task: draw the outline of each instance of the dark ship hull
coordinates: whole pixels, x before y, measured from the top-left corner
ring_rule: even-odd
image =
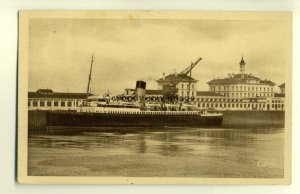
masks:
[[[159,114],[155,115],[145,114],[118,114],[96,113],[86,113],[64,112],[47,112],[47,126],[66,126],[70,127],[74,126],[79,127],[139,127],[162,126],[195,126],[199,127],[204,126],[217,126],[222,123],[223,117],[214,115],[210,116],[192,115],[180,115]]]

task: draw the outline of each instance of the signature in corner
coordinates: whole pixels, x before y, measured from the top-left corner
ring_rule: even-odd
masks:
[[[260,168],[270,166],[270,163],[268,162],[259,160],[257,163],[257,166]]]

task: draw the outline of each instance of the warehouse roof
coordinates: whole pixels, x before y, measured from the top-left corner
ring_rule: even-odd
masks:
[[[58,92],[54,92],[50,89],[39,89],[35,92],[28,92],[28,98],[58,98],[75,99],[86,99],[87,95],[86,93],[72,93]],[[88,94],[89,96],[93,94]]]
[[[189,76],[182,74],[171,74],[169,75],[168,75],[165,77],[158,80],[156,81],[161,82],[167,82],[174,81],[178,82],[183,81],[190,81],[195,82],[199,81]]]
[[[256,77],[251,74],[233,74],[229,76],[229,77],[221,79],[214,79],[206,83],[211,84],[238,84],[251,83],[251,81],[255,81],[259,84],[265,84],[273,86],[276,85],[275,83],[269,80],[261,80],[260,78]]]

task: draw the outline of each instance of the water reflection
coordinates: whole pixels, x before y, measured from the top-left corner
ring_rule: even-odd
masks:
[[[111,133],[91,132],[87,132],[59,135],[55,134],[39,135],[30,135],[29,142],[30,146],[34,146],[52,148],[58,149],[73,148],[91,149],[99,147],[102,148],[109,148],[117,146],[120,147],[136,149],[138,153],[145,153],[147,149],[147,146],[159,146],[159,149],[164,150],[162,153],[171,152],[178,152],[185,145],[189,145],[193,144],[198,145],[217,146],[224,147],[237,147],[252,146],[260,140],[259,135],[275,134],[283,132],[283,129],[277,129],[264,128],[260,129],[245,130],[229,129],[195,129],[183,130],[173,129],[165,131],[126,133]]]
[[[205,129],[191,128],[187,129],[167,128],[151,130],[149,129],[133,132],[126,132],[122,129],[118,130],[114,133],[94,132],[87,132],[68,134],[59,134],[31,135],[29,138],[29,167],[32,167],[31,174],[40,174],[39,169],[45,168],[45,165],[60,168],[62,164],[68,164],[68,168],[73,165],[88,168],[90,172],[82,175],[88,176],[93,174],[91,169],[98,173],[104,173],[105,176],[109,175],[114,176],[118,175],[123,176],[162,176],[175,173],[175,176],[194,176],[201,177],[205,176],[220,177],[250,177],[254,176],[279,177],[283,175],[283,138],[284,130],[280,128],[231,129],[209,128]],[[267,161],[271,164],[262,171],[257,167],[257,163],[262,160]],[[153,170],[153,165],[159,165],[157,171]],[[197,168],[192,174],[189,168]],[[225,168],[232,166],[231,172]],[[56,172],[49,172],[50,176]],[[68,174],[68,172],[61,169],[64,173]],[[141,169],[145,172],[139,174]],[[99,166],[99,161],[103,166]],[[121,170],[115,166],[120,166]],[[125,167],[129,169],[124,171]]]

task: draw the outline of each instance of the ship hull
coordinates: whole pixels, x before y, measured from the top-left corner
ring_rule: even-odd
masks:
[[[146,127],[155,126],[195,126],[199,127],[204,126],[217,126],[221,124],[223,120],[222,115],[218,116],[213,115],[209,116],[191,115],[167,115],[169,114],[161,115],[132,114],[117,114],[95,113],[88,113],[66,112],[47,112],[46,116],[47,120],[47,127],[58,127],[62,126],[67,127],[122,127],[139,127],[148,126]]]

